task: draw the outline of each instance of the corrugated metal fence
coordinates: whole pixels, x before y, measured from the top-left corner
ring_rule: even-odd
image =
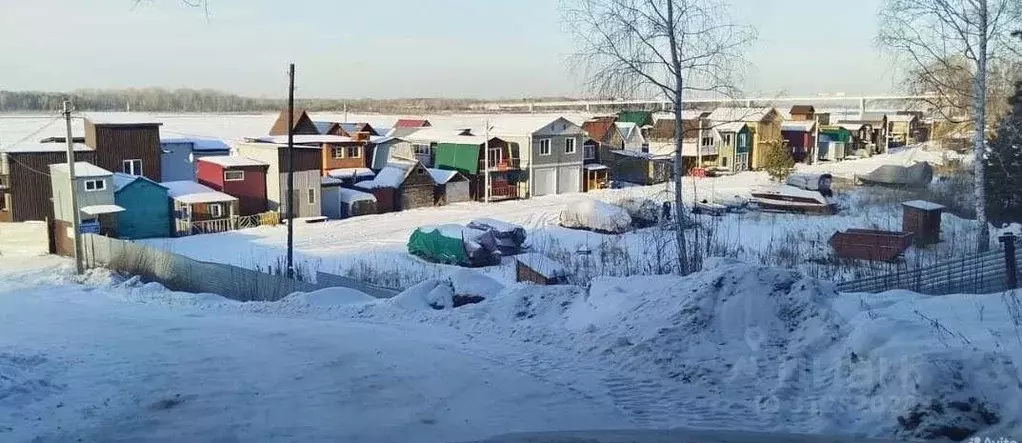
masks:
[[[943,295],[961,293],[969,293],[976,294],[1002,292],[1013,288],[1008,269],[1008,253],[1014,254],[1014,264],[1022,260],[1022,250],[1016,247],[1010,247],[965,257],[926,267],[856,280],[837,283],[838,289],[843,292],[869,292],[874,293],[897,289],[907,290],[930,295]],[[1022,275],[1016,264],[1014,271],[1016,283]]]
[[[317,273],[317,283],[288,279],[284,277],[218,263],[203,262],[170,252],[138,243],[91,234],[83,234],[84,259],[88,268],[104,267],[133,275],[137,275],[149,281],[158,282],[172,290],[188,292],[217,294],[238,301],[276,301],[294,292],[308,292],[331,287],[346,287],[358,290],[379,298],[386,298],[394,295],[396,291],[371,286],[348,278],[329,274]]]

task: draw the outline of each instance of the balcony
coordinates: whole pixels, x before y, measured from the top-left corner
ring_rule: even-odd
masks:
[[[500,172],[520,169],[520,159],[491,159],[489,163],[489,170],[492,172]],[[485,170],[486,160],[480,160],[480,169]]]

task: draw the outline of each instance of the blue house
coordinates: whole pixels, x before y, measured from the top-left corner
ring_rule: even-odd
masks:
[[[161,177],[162,181],[194,181],[196,176],[196,166],[195,161],[199,158],[207,156],[224,156],[230,154],[230,148],[223,140],[207,138],[161,138]]]
[[[125,210],[116,214],[116,223],[118,236],[127,239],[136,239],[160,237],[168,237],[171,233],[171,215],[170,202],[167,188],[160,184],[141,176],[134,176],[116,172],[113,177],[115,203]]]

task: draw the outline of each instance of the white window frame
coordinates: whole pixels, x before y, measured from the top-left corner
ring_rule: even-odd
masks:
[[[223,178],[225,182],[232,181],[244,181],[245,179],[245,175],[243,170],[225,170],[224,173],[224,178]],[[240,174],[240,178],[228,178],[228,174],[230,174],[231,173],[238,173]]]
[[[307,200],[309,205],[314,205],[316,202],[316,198],[315,189],[311,188],[310,188],[308,189],[307,190]]]
[[[341,147],[334,147],[333,150],[333,158],[336,159],[341,159],[345,158],[345,152],[346,154],[345,148]]]
[[[347,152],[346,153],[347,158],[360,158],[362,157],[361,152],[361,147],[357,146],[350,146],[346,148]],[[354,155],[351,154],[354,153]]]
[[[105,180],[101,179],[89,179],[84,181],[83,185],[86,192],[95,192],[104,191],[106,188],[106,184]],[[91,189],[89,188],[91,184]]]
[[[127,159],[122,161],[122,173],[135,176],[143,176],[142,168],[143,170],[142,159]],[[134,167],[137,162],[137,169]]]
[[[592,145],[583,145],[583,160],[594,160],[596,157],[596,153],[597,147]]]
[[[745,133],[739,133],[738,136],[738,143],[739,145],[743,145],[747,144],[747,134]]]
[[[732,134],[728,133],[723,133],[722,136],[723,140],[723,144],[726,146],[733,146],[732,143]]]
[[[223,218],[223,207],[218,203],[208,204],[211,218]]]
[[[565,141],[565,151],[564,149],[565,154],[573,154],[577,152],[576,139],[574,138],[566,138]]]
[[[540,139],[539,142],[539,155],[544,156],[548,156],[552,154],[552,150],[551,147],[552,143],[550,139]]]
[[[489,150],[489,161],[491,167],[498,165],[503,162],[503,149],[496,147],[490,147]]]

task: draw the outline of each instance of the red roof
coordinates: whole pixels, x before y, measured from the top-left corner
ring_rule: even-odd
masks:
[[[615,128],[615,122],[612,120],[598,118],[584,122],[582,126],[584,131],[588,132],[590,138],[601,143],[608,143],[611,130]]]
[[[399,119],[394,126],[396,128],[411,128],[428,127],[432,126],[428,120],[422,119]]]

